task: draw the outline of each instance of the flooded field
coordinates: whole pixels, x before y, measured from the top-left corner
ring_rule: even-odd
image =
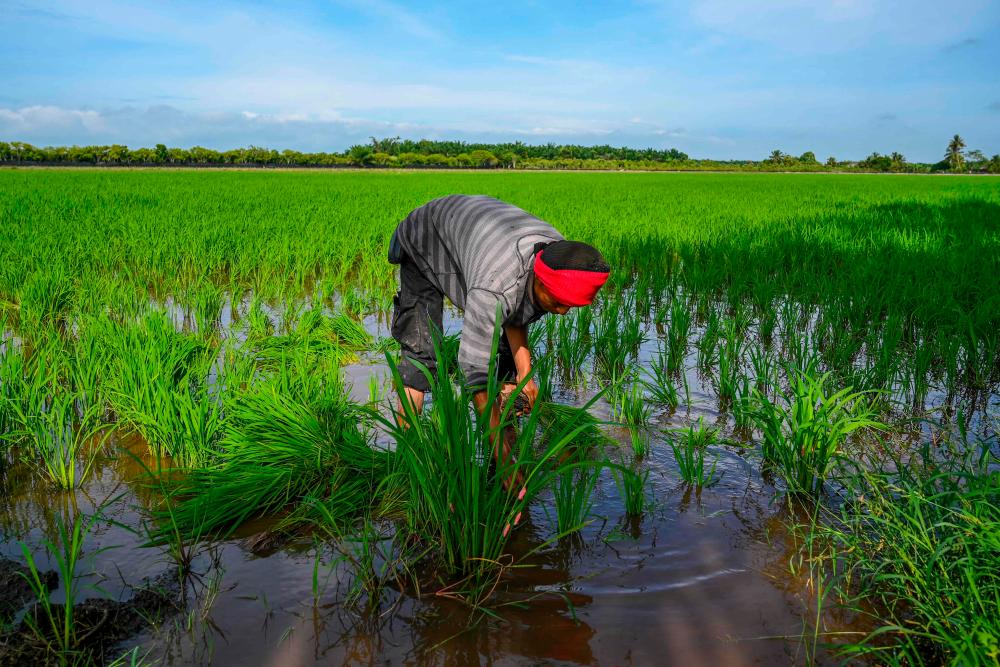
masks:
[[[1000,192],[995,185],[901,184],[902,179],[829,181],[750,177],[662,178],[563,175],[372,177],[209,175],[214,184],[173,174],[195,191],[146,189],[145,174],[122,175],[114,202],[102,202],[103,174],[32,183],[38,175],[3,174],[4,247],[26,249],[30,228],[60,241],[37,251],[36,266],[0,262],[0,576],[37,585],[8,589],[0,603],[0,664],[99,662],[126,664],[805,664],[909,662],[989,655],[998,520],[1000,339],[996,333]],[[381,245],[406,207],[442,189],[496,192],[605,248],[616,269],[598,304],[533,324],[531,340],[543,401],[533,417],[520,417],[524,491],[506,494],[486,463],[488,439],[471,418],[458,377],[441,375],[419,428],[405,433],[393,427],[392,344],[385,322],[395,282]],[[926,511],[922,532],[954,550],[945,568],[889,551],[886,535],[923,552],[893,507]],[[71,238],[102,223],[127,231],[102,259]],[[462,314],[449,310],[441,367],[452,366]],[[171,209],[186,223],[184,244],[155,235]],[[313,228],[315,212],[298,207],[304,191],[340,226]],[[904,617],[915,632],[870,634]],[[238,217],[217,203],[228,194],[246,205]],[[926,582],[901,594],[891,583],[907,576]],[[68,623],[62,605],[68,598],[80,612]],[[933,623],[945,614],[957,619],[949,630]],[[794,201],[804,210],[790,219],[782,211]],[[66,547],[74,527],[80,531],[77,551]],[[255,195],[248,183],[274,185]]]

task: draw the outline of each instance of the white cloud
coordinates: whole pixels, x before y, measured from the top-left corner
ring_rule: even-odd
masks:
[[[87,110],[65,109],[54,106],[35,105],[16,109],[0,108],[0,131],[6,136],[17,137],[19,133],[32,133],[41,128],[58,130],[81,131],[89,133],[101,132],[107,129],[105,120],[97,111]]]

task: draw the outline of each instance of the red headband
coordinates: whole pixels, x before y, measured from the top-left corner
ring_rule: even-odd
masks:
[[[553,269],[546,264],[543,259],[543,251],[539,251],[534,262],[534,269],[535,275],[554,297],[562,304],[569,306],[582,306],[591,304],[597,292],[606,282],[610,272],[603,272],[567,269]]]

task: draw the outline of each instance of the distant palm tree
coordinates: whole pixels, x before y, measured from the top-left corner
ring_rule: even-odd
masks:
[[[780,163],[783,161],[784,155],[781,150],[773,150],[768,160],[769,161],[775,163]]]
[[[951,167],[952,171],[961,171],[964,165],[964,156],[962,151],[966,146],[965,142],[957,133],[949,143],[945,157]]]

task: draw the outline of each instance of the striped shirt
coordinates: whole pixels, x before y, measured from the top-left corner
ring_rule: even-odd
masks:
[[[470,386],[486,385],[498,304],[504,326],[524,326],[539,319],[545,312],[534,303],[532,267],[536,244],[563,240],[562,235],[551,225],[515,206],[487,196],[451,195],[434,200],[414,210],[399,224],[390,244],[390,262],[402,250],[431,282],[459,308],[464,309],[464,323],[459,350],[459,363]]]

